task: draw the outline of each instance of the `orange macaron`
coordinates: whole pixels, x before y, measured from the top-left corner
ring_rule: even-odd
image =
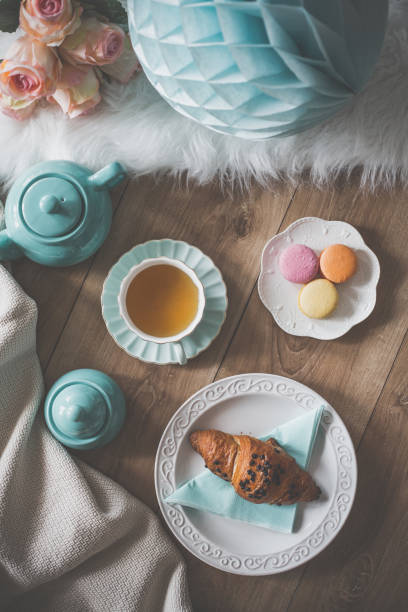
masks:
[[[334,283],[343,283],[354,275],[357,267],[357,259],[353,250],[342,244],[334,244],[324,249],[320,256],[320,269],[323,276],[327,279]]]

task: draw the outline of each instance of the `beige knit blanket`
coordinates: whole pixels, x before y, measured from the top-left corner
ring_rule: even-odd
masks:
[[[53,438],[44,425],[41,412],[43,393],[43,382],[35,344],[37,312],[35,303],[27,297],[5,268],[0,265],[0,608],[22,612],[26,610],[65,612],[110,611],[182,612],[191,610],[187,588],[185,568],[178,552],[163,531],[156,516],[144,505],[111,480],[75,458]]]

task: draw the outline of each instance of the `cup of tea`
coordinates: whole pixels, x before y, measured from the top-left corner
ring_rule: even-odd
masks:
[[[121,283],[118,299],[120,313],[128,328],[146,341],[160,344],[172,343],[177,352],[178,361],[182,366],[187,362],[187,358],[181,340],[191,334],[196,328],[202,319],[205,306],[205,295],[203,285],[194,271],[181,261],[164,256],[146,259],[139,264],[131,268]]]

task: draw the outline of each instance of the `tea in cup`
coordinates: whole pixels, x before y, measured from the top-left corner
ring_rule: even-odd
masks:
[[[163,256],[157,258],[147,259],[132,268],[122,282],[118,299],[120,312],[128,327],[144,340],[160,344],[173,343],[180,364],[185,364],[187,359],[181,340],[192,333],[201,321],[203,315],[205,304],[204,288],[194,271],[181,261]]]

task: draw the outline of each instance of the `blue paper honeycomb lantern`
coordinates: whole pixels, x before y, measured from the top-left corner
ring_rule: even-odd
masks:
[[[293,134],[311,127],[337,112],[366,82],[379,55],[385,32],[388,4],[387,0],[128,0],[129,24],[133,45],[148,78],[157,90],[177,111],[216,131],[254,140]]]

